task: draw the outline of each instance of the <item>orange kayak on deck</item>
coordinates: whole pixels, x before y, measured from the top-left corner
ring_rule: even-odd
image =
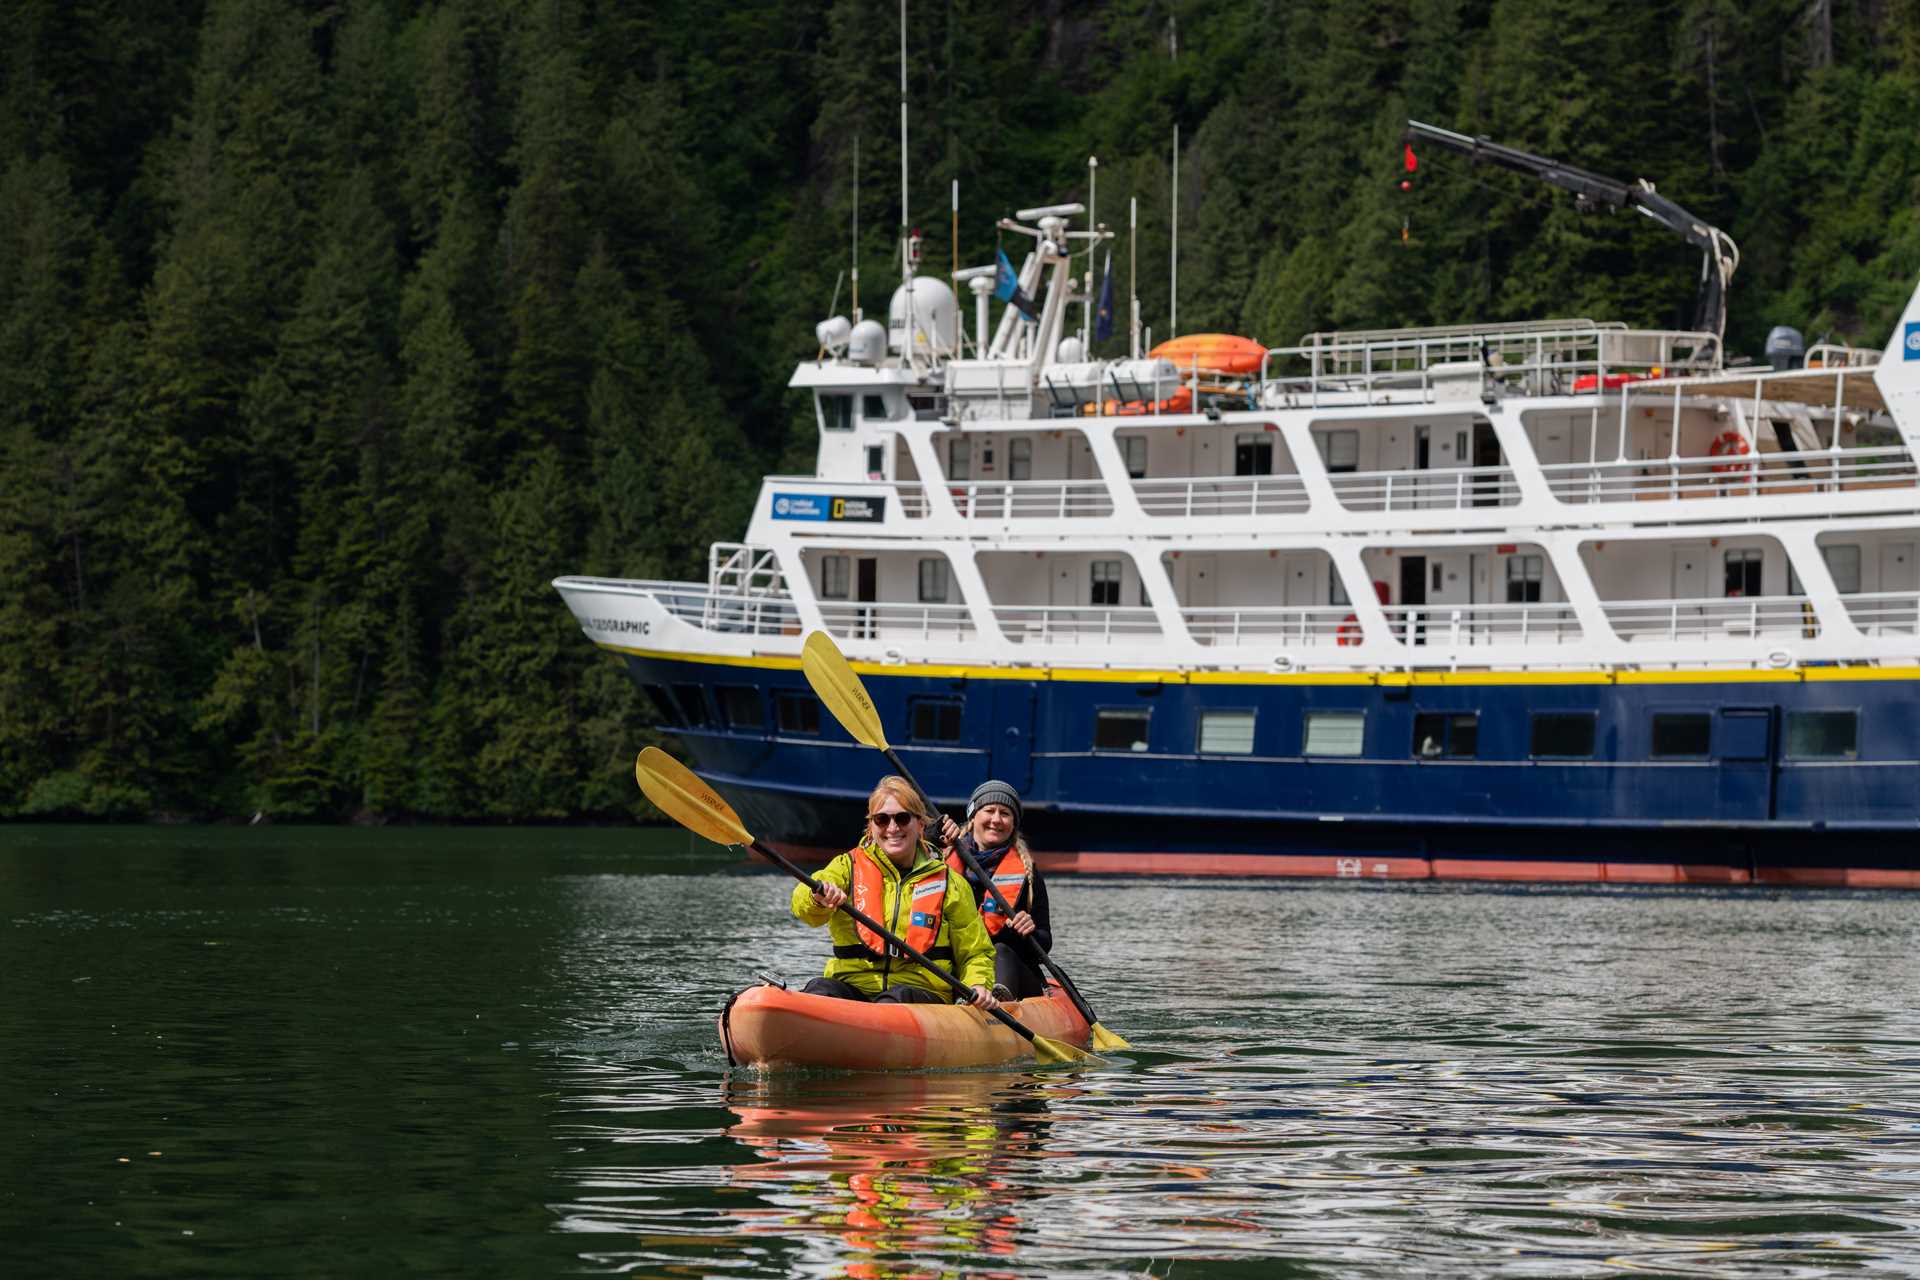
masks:
[[[1193,368],[1220,373],[1243,374],[1259,372],[1267,349],[1253,339],[1225,334],[1192,334],[1172,339],[1156,346],[1149,354],[1149,358],[1166,358],[1183,372]]]
[[[1033,1058],[1029,1043],[986,1013],[968,1006],[925,1004],[875,1004],[800,993],[771,985],[759,985],[738,993],[723,1012],[718,1024],[722,1045],[732,1065],[870,1070],[907,1070],[985,1066]],[[1056,984],[1046,996],[1005,1003],[1005,1010],[1036,1035],[1085,1048],[1092,1029]]]

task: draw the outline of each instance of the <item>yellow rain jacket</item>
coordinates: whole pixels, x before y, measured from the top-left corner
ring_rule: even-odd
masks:
[[[991,986],[994,981],[994,947],[964,878],[950,875],[944,861],[931,846],[922,841],[916,863],[903,877],[891,859],[868,841],[861,845],[881,871],[883,910],[867,912],[898,937],[906,938],[909,924],[903,903],[911,898],[910,888],[936,876],[949,876],[933,951],[952,951],[952,960],[941,954],[931,957],[969,986]],[[817,905],[807,884],[796,884],[791,897],[792,915],[813,928],[826,923],[837,954],[828,960],[823,976],[844,981],[870,997],[895,984],[924,988],[950,1001],[954,999],[953,989],[914,960],[890,955],[882,959],[848,953],[862,947],[854,920],[843,911],[830,911]],[[854,868],[851,851],[835,858],[814,878],[837,886],[852,896]]]

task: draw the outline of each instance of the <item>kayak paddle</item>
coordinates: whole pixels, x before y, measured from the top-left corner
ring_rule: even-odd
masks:
[[[828,633],[816,630],[807,636],[803,646],[802,669],[811,687],[850,735],[865,745],[881,750],[896,771],[915,787],[929,813],[937,813],[929,798],[888,742],[878,711],[859,678]],[[1067,995],[1090,1025],[1095,1049],[1112,1050],[1130,1048],[1128,1042],[1099,1023],[1092,1009],[1060,965],[1031,938],[1016,935],[1059,980]],[[969,870],[983,882],[1004,915],[1010,919],[1014,912],[975,858],[962,848],[958,850]]]
[[[818,893],[820,883],[780,853],[758,842],[744,827],[730,805],[692,771],[658,748],[646,747],[636,760],[636,778],[642,790],[659,809],[689,830],[716,843],[748,847]],[[965,983],[847,901],[837,908],[884,939],[889,945],[940,978],[960,996],[971,999],[973,992]],[[985,1011],[1028,1041],[1041,1061],[1068,1062],[1088,1059],[1090,1055],[1069,1044],[1038,1035],[1002,1009],[994,1008]]]

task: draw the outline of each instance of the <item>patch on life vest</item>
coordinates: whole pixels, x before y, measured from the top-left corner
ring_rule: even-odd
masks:
[[[916,926],[930,926],[933,922],[935,917],[930,913],[916,911],[911,914],[911,925]]]

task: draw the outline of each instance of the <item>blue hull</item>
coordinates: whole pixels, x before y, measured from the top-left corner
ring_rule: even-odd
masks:
[[[1011,678],[986,670],[873,669],[862,674],[898,752],[936,802],[955,810],[982,778],[1003,777],[1027,797],[1027,835],[1051,869],[1420,878],[1835,884],[1920,888],[1920,673],[1833,669],[1794,673],[1697,673],[1682,677],[1480,675],[1412,681],[1202,676]],[[822,713],[792,661],[745,666],[627,653],[628,672],[671,717],[689,763],[724,790],[756,834],[785,849],[820,856],[846,847],[859,832],[862,800],[886,764]],[[1590,754],[1547,755],[1536,718],[1543,713],[1589,722]],[[1416,730],[1465,714],[1475,716],[1466,755],[1423,755]],[[1236,712],[1231,754],[1198,750],[1202,713]],[[1358,754],[1326,755],[1327,739],[1310,742],[1309,719],[1342,714]],[[1096,749],[1101,712],[1133,728],[1144,749]]]

